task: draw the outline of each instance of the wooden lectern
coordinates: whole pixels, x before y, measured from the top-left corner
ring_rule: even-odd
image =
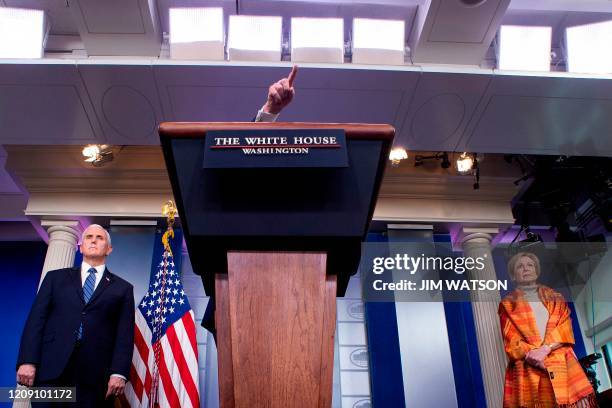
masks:
[[[207,294],[214,296],[219,372],[220,403],[222,407],[256,408],[265,407],[331,407],[336,313],[336,296],[344,296],[350,276],[358,269],[362,241],[367,233],[395,129],[387,125],[292,123],[162,123],[159,130],[165,159],[194,271],[200,274]],[[342,134],[341,141],[327,146],[307,145],[316,135]],[[245,145],[268,135],[284,138],[285,145],[278,144],[279,139],[268,139],[255,158]],[[335,160],[342,155],[344,162]]]

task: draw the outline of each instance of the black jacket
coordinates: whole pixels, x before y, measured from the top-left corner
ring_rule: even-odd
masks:
[[[106,269],[88,304],[84,304],[80,268],[76,267],[51,271],[47,273],[37,294],[22,334],[17,366],[28,363],[36,365],[36,382],[53,380],[61,375],[74,349],[78,328],[83,321],[83,336],[80,344],[79,365],[86,369],[85,378],[93,384],[105,384],[111,374],[120,374],[129,378],[133,347],[135,310],[132,285]]]

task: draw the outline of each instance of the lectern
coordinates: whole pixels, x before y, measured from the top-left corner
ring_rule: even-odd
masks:
[[[279,407],[331,407],[336,306],[336,296],[344,296],[350,276],[358,269],[361,247],[371,219],[394,132],[393,127],[387,125],[288,123],[162,123],[159,130],[164,155],[194,271],[201,275],[206,293],[214,297],[219,371],[220,403],[222,407]]]

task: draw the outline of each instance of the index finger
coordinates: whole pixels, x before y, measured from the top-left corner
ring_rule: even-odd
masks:
[[[297,75],[298,67],[297,65],[293,65],[292,69],[288,77],[289,86],[292,87],[296,76]]]

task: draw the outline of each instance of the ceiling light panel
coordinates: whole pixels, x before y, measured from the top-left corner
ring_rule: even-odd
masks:
[[[499,37],[499,56],[498,67],[502,70],[533,71],[550,71],[551,45],[552,27],[518,26],[501,26]]]
[[[572,27],[568,27],[566,30],[567,59],[568,71],[579,73],[606,74],[612,73],[612,21],[604,22]]]
[[[291,60],[297,62],[313,62],[344,63],[344,38],[343,19],[337,18],[291,18]]]
[[[404,63],[405,35],[405,25],[404,21],[394,20],[383,20],[354,18],[353,25],[352,62],[359,64],[370,64],[399,65]]]
[[[281,61],[281,53],[282,17],[270,16],[241,16],[233,15],[229,17],[228,50],[229,60],[266,61]]]
[[[24,9],[0,7],[0,58],[42,58],[44,54],[44,42],[46,33],[44,12],[42,10]]]
[[[189,59],[224,60],[224,43],[223,12],[223,8],[170,8],[169,12],[170,22],[170,54],[172,59]]]

